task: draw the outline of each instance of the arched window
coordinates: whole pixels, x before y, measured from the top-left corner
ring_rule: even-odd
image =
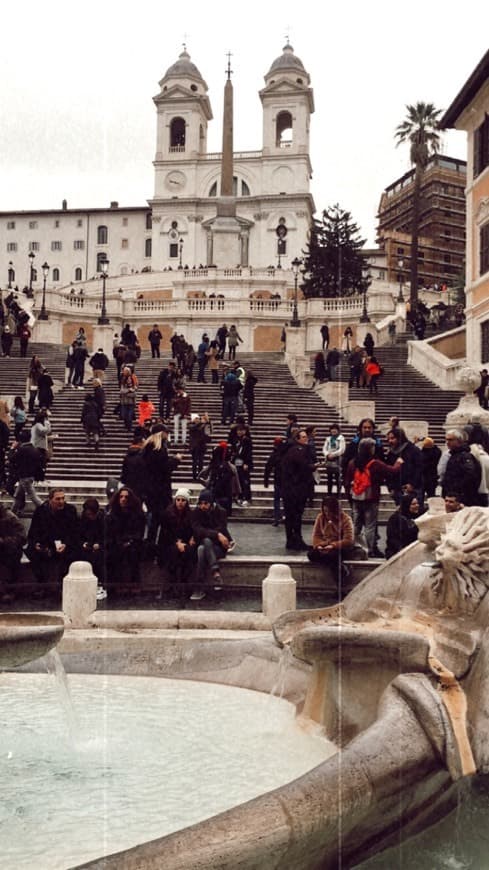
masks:
[[[180,117],[177,117],[172,119],[170,126],[170,148],[178,148],[178,150],[185,150],[186,131],[186,127],[184,119]]]
[[[75,270],[74,280],[77,281],[81,281],[82,279],[82,269],[79,267],[78,266]]]
[[[98,252],[97,255],[96,272],[100,274],[103,270],[102,269],[102,262],[104,262],[107,258],[107,256],[105,252]],[[80,279],[81,281],[81,276]]]
[[[291,147],[293,139],[293,134],[292,127],[293,125],[291,112],[283,111],[278,114],[276,121],[276,146],[280,148],[286,148]]]
[[[152,255],[152,239],[148,237],[145,241],[145,257],[151,257]]]
[[[53,282],[59,282],[60,280],[60,272],[59,268],[55,267],[52,272],[52,278]]]
[[[233,196],[250,196],[250,190],[248,184],[242,179],[238,179],[237,176],[233,176]],[[208,195],[210,197],[214,197],[218,195],[218,183],[216,180],[211,186]]]
[[[101,225],[97,229],[97,244],[101,245],[102,244],[108,244],[108,231],[107,226]]]
[[[149,211],[146,215],[146,229],[148,230],[152,228],[152,215]]]

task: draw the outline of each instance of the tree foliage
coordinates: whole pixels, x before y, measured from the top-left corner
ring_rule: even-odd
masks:
[[[360,231],[357,225],[352,219],[351,213],[342,209],[336,204],[322,211],[322,220],[315,219],[311,228],[309,241],[305,254],[303,267],[304,279],[301,286],[305,297],[326,297],[330,298],[350,296],[364,291],[371,282],[366,273],[366,260],[361,251],[365,244],[365,239],[360,238]]]

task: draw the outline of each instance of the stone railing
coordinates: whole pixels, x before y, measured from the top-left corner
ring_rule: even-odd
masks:
[[[408,363],[441,388],[447,390],[455,390],[460,389],[456,383],[460,370],[466,366],[465,358],[450,359],[435,349],[430,340],[418,341],[408,341]],[[447,336],[464,330],[463,326],[458,330],[454,330],[446,334]],[[439,340],[441,336],[435,336],[435,340]]]

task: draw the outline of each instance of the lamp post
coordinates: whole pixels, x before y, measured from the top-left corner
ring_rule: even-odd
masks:
[[[403,259],[398,259],[398,267],[399,293],[397,298],[397,302],[402,303],[404,302],[403,291],[403,271],[404,263]]]
[[[110,261],[106,258],[101,259],[99,263],[102,277],[102,302],[101,313],[97,321],[99,325],[105,325],[111,323],[107,315],[106,302],[106,281],[108,272],[109,262]]]
[[[368,314],[367,299],[367,293],[368,287],[370,283],[370,268],[367,262],[362,268],[363,278],[363,287],[362,291],[363,295],[363,307],[362,314],[360,318],[360,323],[369,323],[371,322],[370,318]]]
[[[302,261],[296,257],[291,264],[293,272],[294,278],[294,294],[293,315],[290,323],[291,327],[301,327],[301,322],[298,318],[297,298],[298,290],[298,278],[300,266],[302,265]]]
[[[182,261],[182,257],[184,241],[182,237],[179,240],[179,262],[178,269],[182,269],[183,268]]]
[[[278,256],[277,269],[282,269],[281,262],[281,257],[282,255],[279,247],[278,252]]]
[[[14,276],[15,274],[12,261],[9,261],[8,266],[8,289],[12,289],[12,284],[14,280]]]
[[[46,296],[46,286],[47,278],[49,271],[49,266],[47,262],[42,265],[43,281],[42,302],[41,309],[39,315],[39,320],[48,320],[49,318],[48,314],[46,310],[45,300]]]
[[[32,293],[33,287],[32,288],[33,281],[34,269],[33,265],[35,257],[35,254],[31,251],[28,256],[29,256],[30,265],[29,270],[29,289],[30,293]]]

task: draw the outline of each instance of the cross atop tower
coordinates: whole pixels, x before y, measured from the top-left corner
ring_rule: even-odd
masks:
[[[228,80],[230,80],[232,72],[233,72],[231,68],[231,60],[232,54],[229,50],[226,55],[228,59],[227,69],[226,71]]]
[[[187,48],[187,39],[189,35],[189,34],[185,32],[183,35],[183,41],[182,46],[184,51],[186,52]]]

